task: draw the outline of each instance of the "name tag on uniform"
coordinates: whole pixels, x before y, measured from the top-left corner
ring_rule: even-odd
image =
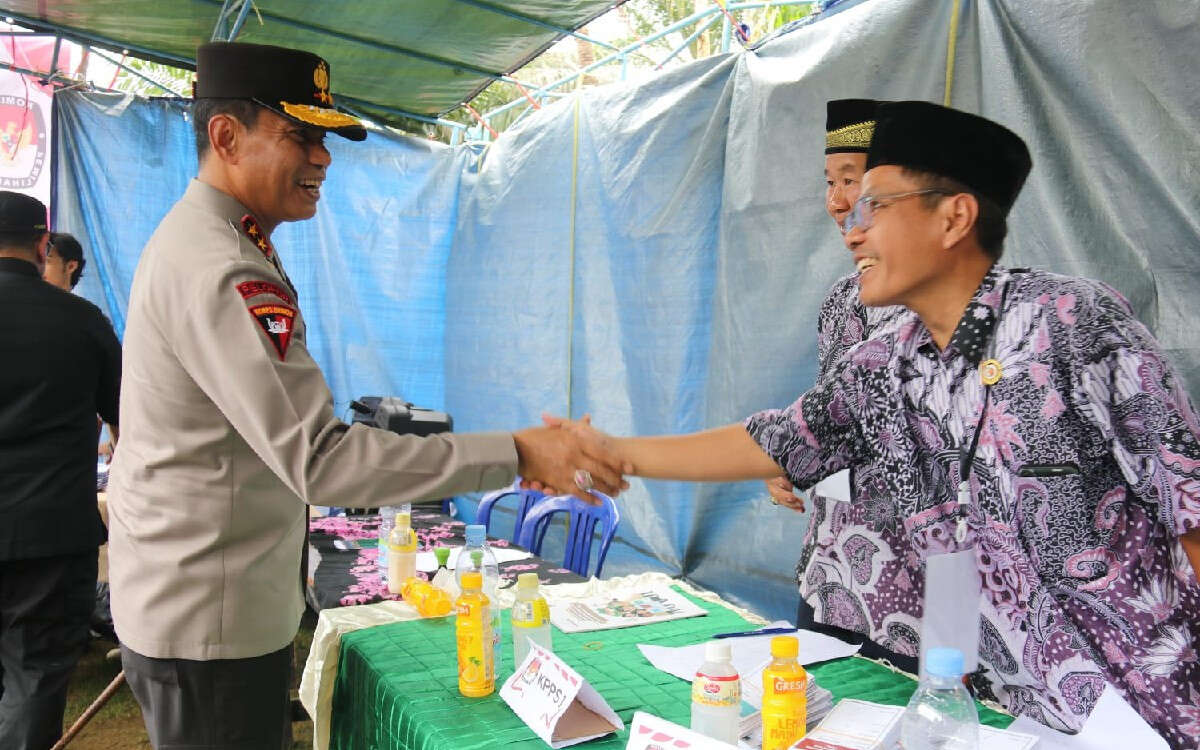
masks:
[[[835,501],[850,502],[851,498],[850,483],[850,470],[842,470],[819,482],[812,488],[812,492]]]

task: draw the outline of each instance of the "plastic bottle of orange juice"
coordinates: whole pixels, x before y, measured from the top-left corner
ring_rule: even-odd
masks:
[[[460,693],[467,697],[482,697],[492,694],[495,688],[495,675],[494,652],[492,645],[492,629],[491,602],[482,591],[482,575],[477,571],[463,573],[461,580],[462,592],[456,602],[456,628],[459,686]]]
[[[771,648],[772,661],[762,673],[764,686],[762,712],[763,736],[762,750],[783,750],[804,737],[806,730],[806,697],[808,677],[806,672],[797,660],[799,645],[798,639],[791,636],[779,636],[772,639]]]

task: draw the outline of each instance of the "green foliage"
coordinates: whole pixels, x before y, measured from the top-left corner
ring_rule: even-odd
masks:
[[[626,57],[627,75],[631,77],[651,74],[660,68],[667,69],[720,53],[723,45],[723,18],[717,15],[705,17],[645,45]],[[716,7],[712,0],[630,0],[609,12],[620,19],[624,33],[604,40],[619,48],[625,48],[703,10]],[[595,60],[609,55],[612,51],[576,40],[574,56],[561,50],[571,48],[570,42],[558,45],[514,74],[514,78],[532,86],[543,86],[579,71]],[[731,10],[735,21],[748,26],[750,43],[758,41],[788,23],[808,16],[814,10],[815,2]],[[525,96],[515,85],[497,81],[469,103],[476,111],[485,114]],[[593,71],[576,82],[559,88],[560,92],[567,93],[579,86],[586,87],[613,82],[621,79],[621,63],[614,62]],[[502,131],[513,124],[527,108],[520,105],[491,119],[490,123],[495,130]],[[478,121],[464,108],[459,108],[444,118],[474,126]],[[731,30],[729,51],[737,51],[741,46]],[[688,42],[690,37],[706,24],[707,28]],[[729,6],[728,0],[722,0],[721,6]],[[687,40],[686,48],[678,49]]]
[[[124,70],[120,70],[111,88],[121,91],[149,97],[178,95],[190,96],[194,75],[192,71],[134,57],[127,57],[124,62],[124,66],[160,84],[156,85]],[[121,59],[107,52],[106,56],[116,60]]]

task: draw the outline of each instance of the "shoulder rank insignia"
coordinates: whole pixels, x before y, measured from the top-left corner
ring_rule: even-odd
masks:
[[[274,252],[269,240],[258,224],[255,218],[251,214],[247,214],[241,218],[241,226],[244,233],[258,248],[269,261],[273,258]]]
[[[1001,380],[1003,373],[1003,369],[1001,363],[997,360],[993,358],[989,358],[980,363],[979,368],[980,379],[982,384],[986,386],[990,386],[995,384]]]
[[[263,304],[249,307],[250,314],[262,328],[277,351],[281,360],[285,359],[287,349],[290,343],[294,329],[294,321],[296,314],[296,309],[288,305],[276,304]]]

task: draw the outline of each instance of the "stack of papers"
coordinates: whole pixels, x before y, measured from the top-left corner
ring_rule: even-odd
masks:
[[[885,705],[845,698],[803,739],[792,746],[792,750],[891,750],[899,740],[901,719],[905,707]]]
[[[668,586],[656,586],[646,590],[622,596],[618,598],[608,597],[559,603],[551,609],[551,623],[565,633],[587,632],[651,624],[673,620],[707,615],[706,611]],[[687,679],[690,681],[695,672],[695,668]]]
[[[744,711],[739,726],[739,736],[743,745],[755,749],[760,748],[762,743],[762,719],[761,715],[762,693],[761,671],[770,663],[766,662],[758,669],[757,678],[742,681],[743,707]],[[810,730],[833,709],[833,696],[831,692],[819,686],[813,676],[809,675],[806,693],[806,726]],[[748,706],[758,706],[752,713],[745,711]]]

